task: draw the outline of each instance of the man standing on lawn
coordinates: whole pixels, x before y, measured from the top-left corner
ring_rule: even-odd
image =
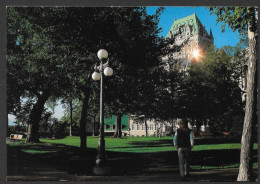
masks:
[[[180,128],[178,128],[174,136],[173,142],[175,147],[177,147],[178,151],[179,165],[181,178],[183,179],[187,176],[189,176],[189,170],[190,166],[189,161],[190,163],[190,158],[191,150],[194,144],[194,139],[192,131],[188,128],[188,124],[187,120],[182,119],[180,124]]]

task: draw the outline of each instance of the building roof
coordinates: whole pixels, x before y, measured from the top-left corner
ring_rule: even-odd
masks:
[[[196,13],[193,14],[177,20],[175,20],[168,33],[166,37],[169,37],[171,33],[172,32],[173,32],[179,28],[181,26],[186,26],[188,25],[191,29],[192,27],[191,32],[192,34],[196,34],[203,33],[203,32],[207,34],[207,36],[210,36],[206,30],[204,25],[202,25],[202,24],[196,15]]]
[[[121,119],[121,125],[124,125],[124,129],[123,127],[124,130],[129,128],[129,116],[127,115],[123,115]],[[112,127],[114,124],[115,126],[116,120],[116,116],[114,115],[110,118],[108,118],[104,119],[104,124],[109,125]]]

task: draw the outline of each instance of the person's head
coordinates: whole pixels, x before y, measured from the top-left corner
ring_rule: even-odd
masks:
[[[180,123],[180,127],[183,128],[187,128],[188,127],[188,123],[185,119],[181,119]]]

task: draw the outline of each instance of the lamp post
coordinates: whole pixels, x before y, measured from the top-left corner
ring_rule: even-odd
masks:
[[[97,157],[96,164],[97,167],[101,167],[104,166],[105,156],[105,149],[104,130],[104,109],[103,92],[104,88],[103,73],[107,76],[111,76],[113,74],[113,70],[109,66],[108,52],[104,49],[100,49],[97,54],[98,57],[100,61],[100,65],[98,67],[96,64],[94,73],[92,75],[93,80],[98,81],[96,80],[100,80],[100,125],[99,134],[98,149],[98,153]],[[94,169],[94,172],[98,172],[95,174],[100,174],[100,172]]]

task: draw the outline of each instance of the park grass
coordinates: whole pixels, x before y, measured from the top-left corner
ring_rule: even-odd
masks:
[[[172,137],[163,137],[159,138],[155,137],[127,137],[121,138],[105,137],[105,145],[107,151],[119,152],[140,153],[158,152],[177,151],[177,150],[172,144]],[[241,149],[241,143],[224,143],[222,144],[205,144],[195,145],[192,151],[218,150]],[[76,136],[68,136],[62,139],[40,139],[41,142],[48,146],[52,144],[59,144],[69,146],[80,147],[80,137]],[[98,147],[98,136],[91,136],[87,138],[87,147],[95,149]],[[21,142],[11,143],[8,145],[13,146],[21,144],[25,144],[23,139]],[[42,144],[40,143],[29,144],[37,150],[37,144]],[[254,149],[257,150],[258,148],[258,143],[254,143]],[[33,152],[33,150],[27,151],[29,153],[37,153],[37,151]],[[41,153],[48,153],[48,151],[44,152],[38,152]]]
[[[26,153],[33,154],[37,154],[52,153],[56,152],[58,151],[54,151],[46,150],[48,151],[42,150],[28,149],[22,149],[20,150]]]
[[[105,137],[105,145],[107,151],[120,152],[142,153],[157,152],[178,151],[172,144],[172,137],[163,137],[159,138],[155,137],[127,137],[121,138]],[[238,149],[242,148],[240,143],[223,143],[221,144],[205,144],[195,145],[192,151],[218,150],[223,150]],[[80,147],[80,137],[76,136],[68,136],[62,139],[41,139],[39,140],[47,146],[49,146],[52,144],[57,144],[76,147]],[[87,138],[87,147],[95,149],[98,147],[98,136],[91,136]],[[22,142],[11,143],[8,145],[12,146],[24,144],[24,141],[20,141]],[[29,144],[31,148],[35,147],[35,150],[37,150],[37,144],[43,145],[40,143]],[[257,150],[258,148],[258,143],[254,143],[254,149]],[[28,153],[34,153],[32,149],[29,151],[27,150]],[[48,153],[48,151],[43,152],[38,153]],[[196,144],[196,139],[195,142]]]
[[[172,137],[163,137],[159,138],[155,137],[128,137],[120,138],[106,137],[105,142],[106,150],[110,151],[119,152],[129,152],[136,153],[155,152],[178,151],[172,144]],[[213,150],[239,149],[241,148],[241,143],[225,143],[223,144],[207,144],[195,145],[192,151]],[[62,139],[40,139],[41,143],[42,142],[57,144],[61,144],[71,146],[80,147],[80,138],[76,136],[69,136]],[[94,137],[90,136],[92,137],[87,137],[87,148],[98,148],[98,137]],[[258,145],[256,142],[254,145],[254,149],[258,149]]]
[[[222,139],[222,141],[211,139],[209,140],[195,139],[195,143],[197,143],[192,150],[196,160],[190,167],[194,170],[208,170],[224,168],[239,168],[239,158],[233,159],[233,153],[236,158],[239,154],[241,145],[238,140],[233,142],[227,139]],[[160,155],[169,156],[166,158],[172,160],[171,154],[177,156],[177,149],[172,144],[172,137],[163,137],[159,138],[155,137],[125,137],[121,138],[105,137],[106,149],[112,155],[124,154],[126,156],[121,156],[125,159],[134,154],[141,158],[155,157],[152,159],[156,159]],[[13,143],[9,143],[9,146],[17,146],[22,151],[29,154],[38,155],[41,157],[46,157],[42,155],[53,158],[53,154],[60,154],[65,151],[66,153],[73,148],[78,149],[80,145],[80,137],[76,136],[69,136],[61,139],[40,139],[41,143],[29,143],[25,144],[25,140]],[[172,165],[178,164],[175,159],[174,163],[164,163],[164,166],[156,167],[158,166],[152,166],[145,168],[148,172],[171,172],[173,168]],[[87,149],[97,150],[98,144],[98,136],[93,137],[87,137]],[[222,164],[221,153],[229,155],[228,159],[229,160]],[[258,150],[258,144],[256,142],[253,149]],[[115,161],[120,160],[120,156],[113,157]],[[258,164],[254,162],[254,167],[258,167]],[[178,166],[174,170],[178,171]],[[207,161],[213,162],[211,164]],[[155,155],[157,156],[150,156]]]
[[[194,165],[194,166],[192,165],[190,166],[192,170],[206,170],[221,169],[219,168],[223,169],[234,168],[239,168],[240,163],[239,165],[239,163],[234,163],[236,164],[225,165],[227,166],[220,166],[222,167],[218,166],[202,166]],[[256,162],[257,163],[253,163],[253,168],[258,168],[258,163]]]

